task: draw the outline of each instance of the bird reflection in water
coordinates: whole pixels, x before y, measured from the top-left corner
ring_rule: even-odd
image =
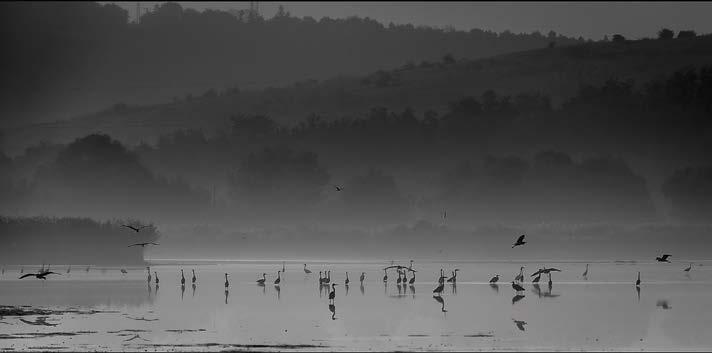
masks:
[[[225,297],[225,304],[229,304],[228,303],[229,290],[225,289],[224,293]]]
[[[335,314],[335,310],[336,310],[335,306],[332,302],[332,304],[329,304],[329,309],[332,314],[331,318],[332,320],[336,320]]]
[[[185,289],[185,285],[181,285],[181,300],[183,300],[184,296]]]
[[[277,295],[277,299],[280,300],[281,296],[281,287],[278,285],[274,285],[274,287],[276,291]]]
[[[516,294],[512,299],[512,305],[513,305],[524,298],[525,296],[521,294]]]
[[[534,283],[536,284],[533,284],[532,292],[538,296],[540,299],[542,296],[542,294],[540,286],[538,283]]]
[[[193,283],[192,286],[192,297],[196,296],[195,295],[195,292],[197,287],[195,283]]]
[[[671,309],[671,308],[668,301],[666,300],[658,300],[656,304],[657,307],[660,307],[665,310]]]
[[[365,295],[365,288],[362,282],[360,285],[360,291],[362,295]]]
[[[349,286],[347,283],[345,286],[345,296],[348,296],[349,290]]]
[[[437,295],[433,295],[433,297],[437,302],[441,304],[441,312],[446,313],[447,311],[445,308],[445,302],[442,296]]]
[[[451,292],[453,295],[457,295],[457,286],[456,282],[453,282],[451,285]]]
[[[409,287],[410,291],[412,295],[412,298],[415,299],[415,287],[412,283]]]
[[[495,283],[492,283],[489,285],[491,289],[495,291],[497,294],[499,291],[499,285]]]

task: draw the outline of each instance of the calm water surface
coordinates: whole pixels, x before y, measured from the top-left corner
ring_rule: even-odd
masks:
[[[57,310],[51,314],[5,316],[0,319],[0,350],[139,350],[143,351],[256,349],[261,350],[585,350],[712,350],[712,302],[712,263],[704,262],[685,275],[683,263],[591,264],[588,279],[582,279],[585,263],[548,263],[544,265],[563,269],[553,275],[551,289],[543,275],[540,287],[532,286],[529,275],[543,264],[519,263],[416,263],[416,286],[396,286],[396,272],[390,269],[388,284],[382,282],[384,264],[307,264],[314,273],[305,275],[302,264],[288,263],[279,288],[272,284],[282,263],[175,265],[152,266],[161,279],[158,288],[153,280],[147,285],[145,268],[128,268],[126,276],[116,268],[93,268],[87,273],[84,268],[74,267],[69,275],[65,267],[52,267],[63,274],[44,281],[33,279],[17,280],[19,269],[8,268],[0,280],[0,305]],[[440,301],[432,296],[441,267],[448,272],[460,268],[456,286],[446,285]],[[333,307],[329,306],[328,289],[318,287],[319,270],[331,270],[332,282],[338,283]],[[517,297],[509,282],[518,274],[520,265],[525,267],[526,282],[523,297]],[[499,287],[492,287],[487,281],[495,274],[501,274]],[[267,272],[267,284],[262,287],[254,283],[263,272]],[[642,272],[642,284],[638,292],[634,285],[638,270]],[[183,291],[180,284],[180,268],[185,269],[186,285]],[[195,289],[191,284],[191,269],[195,269],[198,277]],[[229,274],[229,292],[224,291],[224,272]],[[343,284],[347,270],[352,281],[348,289]],[[363,287],[358,283],[361,272],[367,272]]]

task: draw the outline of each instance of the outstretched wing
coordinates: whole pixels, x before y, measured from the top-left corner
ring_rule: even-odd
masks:
[[[548,271],[551,272],[561,272],[561,270],[559,269],[553,268],[549,268]]]
[[[141,243],[137,243],[135,244],[130,245],[127,247],[138,246],[142,246],[145,244]]]
[[[158,243],[150,242],[152,243],[147,243],[149,244],[156,245],[160,245]]]
[[[129,225],[121,225],[123,226],[133,230],[137,232],[139,231],[139,229]]]
[[[531,274],[531,277],[533,277],[543,272],[540,268],[539,271],[538,269],[535,273]]]
[[[665,254],[662,256],[662,260],[664,261],[668,259],[671,255],[669,254]]]
[[[144,225],[142,226],[141,226],[137,229],[141,229],[150,227],[150,225]]]
[[[22,275],[24,276],[22,276],[18,278],[21,279],[32,276],[35,276],[35,274],[29,273],[27,274]]]
[[[524,240],[525,236],[524,234],[522,235],[518,238],[516,242],[519,243],[520,243]]]

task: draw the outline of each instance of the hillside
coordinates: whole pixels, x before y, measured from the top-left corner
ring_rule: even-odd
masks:
[[[402,67],[386,71],[380,71],[364,76],[339,77],[323,81],[301,81],[284,87],[216,94],[164,104],[141,106],[117,106],[100,112],[79,117],[63,122],[36,125],[6,131],[8,148],[16,152],[23,147],[41,140],[69,141],[79,135],[100,131],[111,135],[126,143],[153,142],[157,136],[176,129],[199,128],[209,134],[228,126],[229,116],[254,113],[265,114],[280,123],[292,125],[307,118],[310,114],[317,114],[327,120],[343,117],[361,117],[374,107],[385,107],[396,111],[411,106],[418,114],[428,110],[442,111],[452,102],[466,95],[478,96],[490,88],[501,94],[514,95],[525,92],[535,92],[551,96],[554,106],[571,96],[583,85],[599,85],[610,77],[622,80],[632,79],[639,85],[653,79],[665,76],[683,67],[703,65],[712,61],[712,36],[691,39],[629,41],[624,43],[603,42],[532,50],[475,60],[442,61]]]

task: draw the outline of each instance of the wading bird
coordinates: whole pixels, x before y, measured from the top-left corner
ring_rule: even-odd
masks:
[[[499,275],[497,274],[489,280],[489,283],[494,284],[498,282],[499,280]]]
[[[387,273],[385,269],[384,268],[384,273],[383,282],[386,283],[388,279]]]
[[[263,278],[259,279],[256,281],[258,285],[264,285],[266,280],[266,273],[263,273]]]
[[[582,276],[584,279],[587,277],[589,269],[589,264],[586,264],[586,269],[584,273],[583,272]]]
[[[128,246],[128,247],[137,246],[141,246],[142,248],[146,246],[147,245],[159,245],[158,243],[150,242],[146,242],[142,243],[136,243]]]
[[[690,265],[682,271],[687,272],[688,272],[690,271],[692,267],[692,263],[690,263]]]
[[[459,269],[454,269],[456,270],[452,271],[452,277],[451,277],[448,279],[447,280],[448,283],[455,283],[456,281],[457,271],[458,273]]]
[[[348,276],[348,272],[346,272],[346,274],[345,285],[348,286],[350,281]]]
[[[320,271],[319,274],[319,284],[322,285],[323,285],[323,280],[324,280],[322,276],[322,271]]]
[[[636,287],[639,287],[641,282],[640,277],[640,272],[638,272],[638,276],[635,285],[636,283]]]
[[[519,237],[516,242],[512,245],[512,249],[513,248],[517,246],[523,245],[527,242],[524,241],[525,236],[524,234],[520,236]]]
[[[334,283],[330,286],[332,286],[331,292],[329,294],[329,301],[333,303],[333,302],[335,298],[335,286],[338,284]]]
[[[158,273],[154,271],[155,279],[155,284],[158,285],[159,283],[159,278],[157,274]]]
[[[661,256],[663,257],[656,257],[656,260],[659,262],[666,262],[670,263],[671,262],[667,259],[672,255],[666,254],[665,254]]]
[[[520,267],[520,273],[515,277],[515,281],[519,282],[523,282],[524,278],[523,273],[524,266]]]
[[[224,285],[226,292],[229,286],[228,275],[227,273],[223,274],[225,275],[225,280]]]
[[[181,286],[185,287],[185,279],[183,269],[181,269]]]
[[[411,279],[409,280],[409,284],[412,286],[415,282],[415,273],[413,273]]]
[[[532,283],[538,283],[540,281],[541,273],[540,273],[533,279]]]
[[[548,275],[549,280],[548,283],[549,288],[551,288],[553,281],[552,283],[551,272],[549,272]]]
[[[446,277],[444,275],[443,269],[441,269],[440,272],[440,276],[438,280],[439,285],[440,284],[443,284],[445,281]]]
[[[397,285],[401,285],[400,284],[402,281],[402,272],[399,270],[397,271],[398,275],[397,282],[396,280]]]
[[[304,264],[304,270],[305,274],[311,274],[312,272],[311,270],[307,269],[306,264]]]
[[[444,283],[440,283],[433,291],[433,293],[438,294],[436,295],[440,296],[444,288]]]
[[[192,283],[195,284],[197,280],[197,279],[194,269],[192,269]]]
[[[141,229],[149,227],[148,225],[147,225],[136,227],[129,225],[123,225],[121,226],[129,228],[131,229],[138,233]]]
[[[150,271],[150,267],[147,266],[146,268],[147,270],[147,282],[149,282],[150,283],[152,278],[151,277]]]
[[[513,281],[510,283],[512,284],[512,288],[517,292],[525,291],[524,290],[524,288],[520,285]]]
[[[280,285],[281,279],[281,275],[280,277],[281,271],[278,271],[278,276],[276,280],[274,281],[274,285]]]
[[[120,268],[120,272],[125,275],[127,274],[127,270],[126,270],[122,268],[121,270]]]
[[[362,272],[361,276],[360,277],[360,281],[362,284],[365,279],[365,272]]]

